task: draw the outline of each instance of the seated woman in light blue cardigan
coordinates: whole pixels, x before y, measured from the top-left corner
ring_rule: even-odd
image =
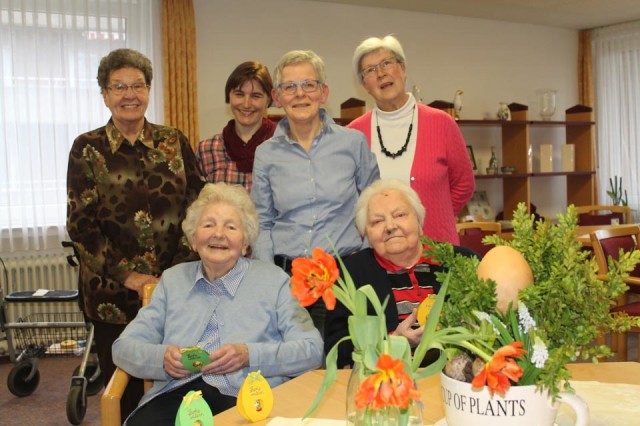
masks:
[[[259,226],[255,209],[245,188],[218,183],[206,185],[195,202],[188,209],[183,228],[191,246],[199,255],[202,261],[180,264],[164,272],[148,306],[142,309],[113,345],[113,358],[116,365],[134,376],[154,380],[153,386],[127,420],[126,425],[151,424],[173,424],[183,396],[191,390],[199,390],[215,414],[235,405],[239,389],[248,373],[259,370],[273,388],[292,377],[321,366],[323,354],[323,342],[309,315],[290,294],[288,275],[271,263],[249,259],[244,256],[257,237]],[[197,373],[192,373],[183,366],[180,348],[198,346],[209,353],[210,362]]]

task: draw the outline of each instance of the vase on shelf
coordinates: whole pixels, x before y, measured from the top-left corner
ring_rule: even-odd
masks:
[[[540,116],[543,121],[550,121],[556,110],[556,98],[557,90],[551,89],[541,89],[536,92],[538,96],[538,104],[539,112]]]
[[[508,102],[500,102],[500,104],[499,108],[497,112],[497,118],[500,120],[506,121],[510,121],[511,119],[511,112],[508,106]]]
[[[553,426],[560,404],[565,403],[571,407],[575,413],[575,426],[589,426],[589,410],[587,404],[576,394],[564,392],[560,393],[559,401],[553,402],[547,391],[540,392],[536,390],[536,385],[512,386],[507,390],[504,397],[495,392],[492,397],[487,388],[473,389],[471,384],[453,379],[441,372],[441,383],[445,417],[447,426],[466,426],[470,425],[479,426]]]
[[[409,414],[403,420],[400,407],[388,407],[376,410],[365,408],[358,408],[356,405],[356,395],[361,384],[367,376],[365,369],[361,361],[355,361],[347,384],[346,401],[346,417],[348,426],[423,426],[422,410],[423,406],[421,401],[411,401],[409,409]]]

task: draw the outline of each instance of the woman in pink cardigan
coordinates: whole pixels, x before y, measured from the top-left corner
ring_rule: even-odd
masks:
[[[387,36],[381,39],[374,37],[365,40],[356,48],[353,58],[353,66],[363,86],[376,102],[375,108],[352,122],[347,126],[362,131],[367,137],[371,151],[376,154],[382,179],[399,179],[408,183],[418,193],[426,211],[423,229],[426,236],[436,240],[459,244],[459,239],[455,228],[456,216],[473,194],[475,187],[475,181],[471,162],[461,133],[455,121],[446,113],[419,103],[412,94],[405,91],[406,75],[406,62],[402,47],[395,37]]]

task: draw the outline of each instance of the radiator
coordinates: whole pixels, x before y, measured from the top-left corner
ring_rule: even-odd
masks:
[[[28,253],[4,260],[7,271],[7,277],[2,273],[0,273],[2,288],[5,294],[17,291],[35,290],[42,289],[57,290],[78,289],[78,268],[70,265],[66,259],[67,253],[63,252],[42,254]],[[52,302],[12,303],[6,303],[8,322],[14,321],[34,313],[49,312],[53,313],[74,312],[79,311],[77,300],[67,302]]]

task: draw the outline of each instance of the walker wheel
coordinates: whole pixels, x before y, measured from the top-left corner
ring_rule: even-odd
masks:
[[[87,363],[84,376],[87,380],[86,392],[88,396],[92,396],[97,394],[101,391],[104,386],[104,378],[101,373],[93,382],[90,381],[91,377],[95,374],[96,370],[99,368],[97,364],[93,363]],[[79,366],[74,369],[73,376],[79,376],[80,366]]]
[[[73,384],[68,395],[66,409],[67,417],[70,423],[74,425],[80,425],[85,417],[87,407],[86,394],[83,399],[82,385]]]
[[[8,388],[13,395],[20,397],[31,395],[35,390],[39,384],[40,376],[39,372],[37,368],[34,375],[29,381],[28,378],[33,367],[31,362],[27,361],[19,363],[12,368],[7,379],[7,384]]]

